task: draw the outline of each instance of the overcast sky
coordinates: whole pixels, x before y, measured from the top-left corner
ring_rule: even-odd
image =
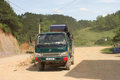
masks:
[[[102,16],[106,16],[108,14],[114,13],[119,10],[120,10],[120,0],[7,0],[5,1],[9,2],[12,7],[17,14],[25,13],[26,12],[30,12],[40,14],[61,14],[71,16],[76,19],[79,20],[83,19],[84,20],[95,20],[97,16],[102,15]]]

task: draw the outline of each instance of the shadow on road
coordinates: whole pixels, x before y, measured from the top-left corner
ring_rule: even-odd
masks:
[[[44,72],[53,71],[62,71],[66,69],[63,67],[54,66],[50,65],[51,66],[47,65],[46,64]],[[28,68],[25,70],[32,71],[39,71],[38,66],[38,64],[34,65],[32,65]]]
[[[38,71],[37,63],[36,65],[32,65],[27,68],[26,70],[31,71]]]
[[[116,57],[120,57],[120,56],[116,56]]]
[[[80,63],[78,65],[65,75],[65,76],[69,77],[80,78],[95,79],[106,80],[120,80],[120,60],[85,60]]]

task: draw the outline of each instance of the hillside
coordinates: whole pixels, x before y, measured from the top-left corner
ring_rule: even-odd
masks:
[[[114,30],[106,31],[98,32],[89,30],[92,28],[90,27],[86,27],[88,28],[81,29],[77,31],[75,35],[77,35],[73,37],[75,37],[75,45],[78,46],[92,46],[96,44],[94,43],[98,40],[102,39],[103,38],[107,38],[108,37],[112,39],[114,36],[115,35]],[[100,44],[99,43],[99,45],[100,45]]]
[[[19,51],[19,46],[18,42],[16,38],[18,34],[17,33],[19,30],[21,23],[20,24],[19,19],[18,17],[9,4],[4,0],[0,0],[0,57],[2,56],[6,56],[15,54],[19,53],[20,49]]]
[[[23,43],[27,41],[29,41],[30,36],[32,36],[34,41],[35,38],[36,40],[36,36],[38,33],[38,27],[40,20],[41,19],[42,19],[41,28],[41,32],[48,32],[49,30],[49,26],[52,24],[67,24],[69,28],[69,30],[73,33],[75,42],[76,47],[77,46],[90,46],[95,45],[97,44],[95,43],[100,43],[96,45],[99,45],[106,43],[103,40],[104,38],[108,38],[109,39],[109,43],[108,41],[107,44],[108,45],[110,45],[112,41],[112,40],[116,33],[115,32],[119,29],[120,23],[119,25],[120,19],[120,11],[116,11],[118,12],[112,14],[108,14],[108,15],[104,17],[102,16],[98,16],[96,20],[91,21],[85,20],[81,20],[77,21],[73,18],[69,16],[60,15],[56,14],[52,15],[46,15],[30,13],[26,13],[21,15],[19,15],[19,18],[22,24],[23,24],[23,28],[22,26],[21,29],[19,33],[20,34],[18,39],[19,41],[19,42]],[[102,40],[103,42],[101,42]]]
[[[2,56],[6,56],[10,55],[17,54],[20,52],[19,47],[17,40],[13,35],[4,33],[1,29],[0,31],[0,58]]]

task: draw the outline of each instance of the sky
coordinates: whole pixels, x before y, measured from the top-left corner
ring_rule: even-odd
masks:
[[[74,18],[77,20],[94,20],[99,16],[106,16],[107,14],[111,14],[116,12],[116,11],[120,10],[120,0],[6,0],[12,7],[14,11],[18,14],[24,14],[25,12],[29,12],[34,13],[47,15],[50,14],[60,14],[73,17]]]

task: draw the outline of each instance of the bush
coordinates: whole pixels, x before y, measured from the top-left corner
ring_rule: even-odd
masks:
[[[33,57],[31,63],[35,63],[35,57]]]
[[[113,48],[106,48],[100,51],[102,51],[102,53],[114,54],[113,53]]]
[[[116,34],[113,39],[113,42],[116,43],[120,43],[120,28],[119,28]]]
[[[108,45],[112,45],[112,40],[108,37],[104,38],[102,38],[96,41],[95,44],[96,45],[101,45],[105,46]]]
[[[6,33],[11,33],[11,29],[7,26],[9,25],[4,24],[0,24],[0,29],[1,29]]]

